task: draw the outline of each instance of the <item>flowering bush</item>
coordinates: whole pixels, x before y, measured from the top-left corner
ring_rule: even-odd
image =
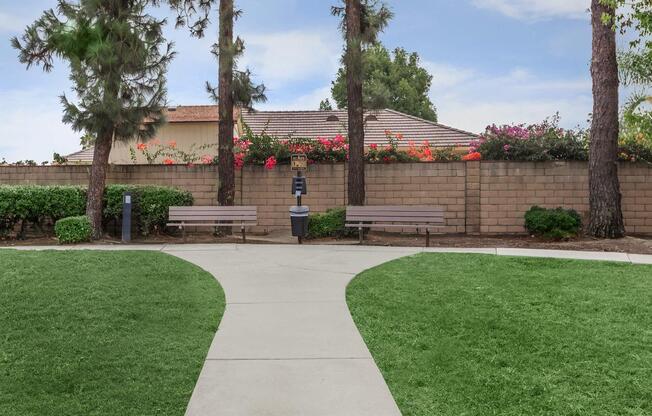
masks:
[[[188,150],[183,150],[177,147],[176,141],[170,141],[163,145],[159,140],[155,139],[146,143],[138,143],[135,149],[131,146],[129,150],[131,159],[133,163],[137,163],[137,154],[143,155],[148,164],[162,163],[166,165],[183,164],[191,165],[198,162],[205,163],[213,163],[213,157],[209,155],[209,159],[206,159],[206,155],[200,156],[202,152],[212,148],[216,148],[216,144],[205,144],[197,146],[194,142]]]
[[[564,130],[558,126],[559,120],[558,115],[545,120],[541,123],[530,125],[508,125],[498,126],[494,125],[488,126],[485,132],[480,136],[478,140],[472,143],[469,154],[479,153],[478,161],[480,157],[485,160],[509,160],[532,161],[559,160],[588,160],[588,136],[584,130]]]

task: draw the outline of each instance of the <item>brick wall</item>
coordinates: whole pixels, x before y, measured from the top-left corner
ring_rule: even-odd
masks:
[[[442,205],[446,210],[446,233],[523,233],[523,213],[533,205],[549,207],[563,206],[573,208],[586,215],[588,208],[588,185],[587,164],[583,162],[453,162],[380,165],[368,165],[366,169],[367,193],[367,205]],[[271,171],[258,167],[247,167],[236,174],[236,204],[259,206],[259,231],[268,231],[289,226],[288,207],[296,202],[290,191],[291,172],[288,166],[280,166]],[[172,186],[186,189],[193,193],[196,205],[214,205],[216,201],[217,170],[215,166],[146,166],[123,165],[110,167],[107,179],[108,183],[150,184]],[[626,227],[629,233],[652,234],[652,168],[646,165],[625,163],[620,165],[620,176]],[[342,164],[310,165],[308,172],[308,194],[303,201],[315,212],[346,205],[346,167]],[[89,166],[35,167],[0,167],[0,184],[72,184],[87,185]]]

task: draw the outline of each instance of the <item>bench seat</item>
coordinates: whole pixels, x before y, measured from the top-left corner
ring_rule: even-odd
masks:
[[[182,230],[184,240],[185,242],[185,227],[240,227],[243,239],[246,242],[246,227],[257,225],[257,207],[253,206],[179,206],[179,207],[169,207],[169,221],[166,226],[177,227]]]
[[[443,207],[435,206],[348,206],[346,212],[346,221],[345,226],[351,228],[358,228],[360,244],[363,242],[365,228],[406,228],[425,229],[426,233],[426,247],[430,246],[430,230],[445,227],[445,211]]]

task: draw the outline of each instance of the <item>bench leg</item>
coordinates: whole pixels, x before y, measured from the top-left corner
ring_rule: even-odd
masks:
[[[426,228],[426,247],[430,247],[430,233],[428,228]]]
[[[246,243],[246,234],[245,227],[243,226],[241,226],[241,230],[243,243]]]
[[[182,225],[180,226],[179,227],[179,228],[182,232],[182,237],[184,244],[186,241],[186,231],[184,226]]]
[[[364,234],[363,227],[359,227],[359,243],[362,244],[364,239]]]

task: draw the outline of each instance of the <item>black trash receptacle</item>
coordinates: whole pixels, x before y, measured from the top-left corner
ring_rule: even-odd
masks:
[[[290,215],[292,231],[292,236],[299,237],[306,237],[308,233],[309,211],[309,207],[305,206],[291,206],[290,209]]]

